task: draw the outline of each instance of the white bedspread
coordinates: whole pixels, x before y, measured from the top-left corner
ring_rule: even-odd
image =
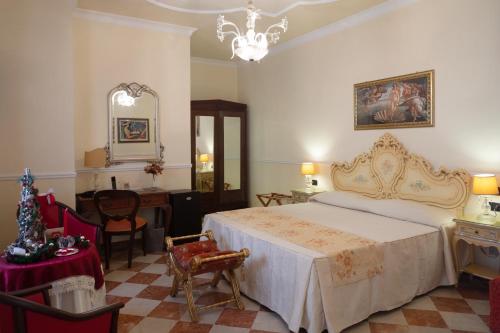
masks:
[[[374,312],[396,308],[408,302],[417,295],[424,293],[440,285],[453,284],[455,280],[452,257],[448,246],[446,227],[438,228],[359,211],[313,202],[304,204],[288,205],[268,208],[290,215],[364,237],[384,244],[384,274],[339,287],[333,287],[328,259],[322,254],[245,226],[224,223],[225,217],[220,214],[210,214],[205,217],[203,228],[213,230],[220,247],[239,250],[244,247],[250,248],[251,255],[245,263],[245,278],[241,283],[242,292],[279,314],[287,323],[291,331],[298,332],[300,327],[306,328],[309,333],[315,333],[327,329],[331,333],[335,333],[364,319]]]

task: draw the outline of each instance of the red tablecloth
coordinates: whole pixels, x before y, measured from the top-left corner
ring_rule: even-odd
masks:
[[[83,275],[92,276],[95,280],[95,290],[100,289],[104,282],[100,259],[99,255],[94,245],[90,244],[89,248],[85,249],[80,249],[80,252],[74,255],[65,257],[56,257],[49,260],[30,264],[14,264],[8,263],[4,257],[0,257],[0,291],[7,292],[24,289],[66,278],[73,276]]]

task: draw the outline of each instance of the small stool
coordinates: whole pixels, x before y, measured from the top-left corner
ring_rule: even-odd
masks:
[[[217,246],[215,239],[211,230],[207,230],[206,232],[201,234],[177,237],[176,238],[166,237],[165,239],[170,268],[174,270],[174,279],[170,294],[174,298],[177,294],[179,287],[183,288],[185,292],[190,315],[193,322],[198,322],[198,311],[209,309],[218,306],[234,302],[238,309],[244,310],[244,306],[241,300],[239,286],[234,270],[241,266],[246,258],[250,254],[249,250],[245,248],[238,252],[234,251],[220,251]],[[232,289],[233,297],[210,305],[200,306],[195,305],[192,292],[193,288],[193,276],[209,272],[214,272],[214,277],[210,283],[212,287],[216,287],[220,280],[223,271],[226,271]],[[205,237],[209,240],[197,241],[176,246],[174,246],[174,241],[182,240]]]

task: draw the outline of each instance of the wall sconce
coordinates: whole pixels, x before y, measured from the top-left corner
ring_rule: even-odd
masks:
[[[303,162],[301,166],[301,172],[305,177],[306,192],[313,192],[312,185],[312,177],[315,173],[315,167],[313,163],[311,162]]]

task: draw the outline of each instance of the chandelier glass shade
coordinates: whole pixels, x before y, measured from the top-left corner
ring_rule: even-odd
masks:
[[[269,43],[275,44],[279,40],[280,34],[280,30],[287,31],[288,23],[286,16],[279,23],[269,26],[265,32],[255,33],[255,21],[261,17],[258,11],[250,0],[247,9],[247,22],[246,24],[247,30],[246,34],[242,35],[237,25],[232,22],[225,20],[223,15],[219,15],[217,22],[217,35],[220,41],[223,42],[226,36],[234,36],[231,44],[233,53],[231,59],[236,55],[240,58],[246,61],[259,61],[268,54],[268,49]],[[233,29],[226,31],[222,30],[227,26]]]

